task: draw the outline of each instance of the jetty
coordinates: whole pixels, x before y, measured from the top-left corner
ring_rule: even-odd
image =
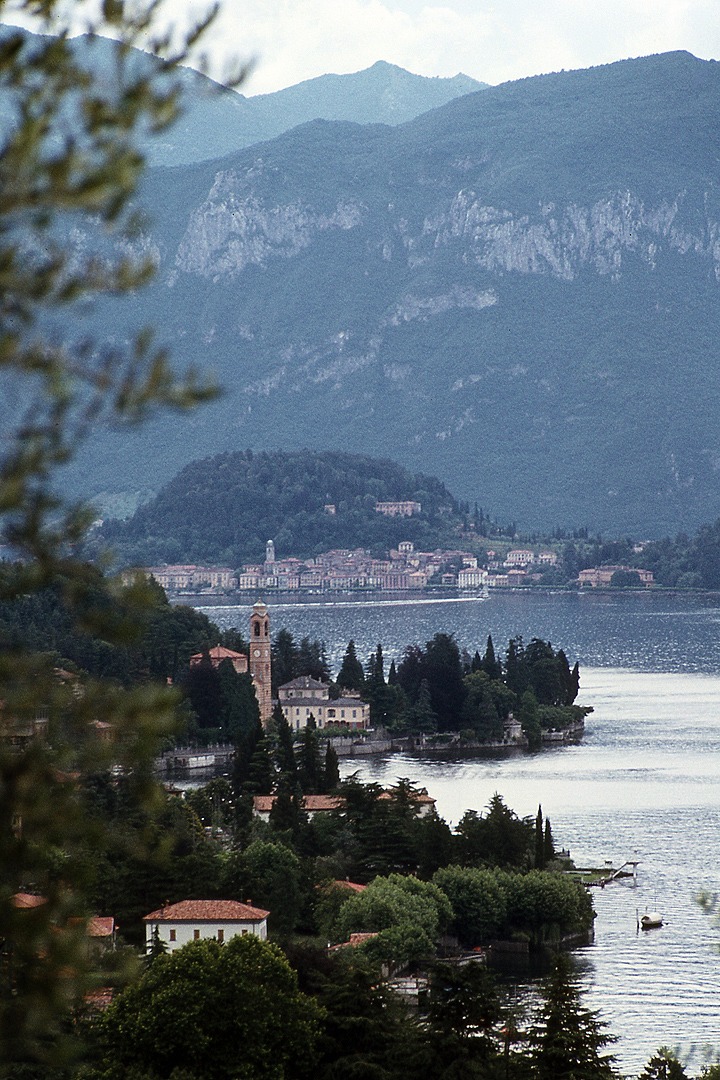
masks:
[[[608,861],[603,868],[576,868],[575,875],[582,877],[587,887],[598,887],[602,888],[614,881],[632,878],[633,885],[637,885],[637,868],[640,860],[634,859],[628,859],[620,866],[616,868]]]

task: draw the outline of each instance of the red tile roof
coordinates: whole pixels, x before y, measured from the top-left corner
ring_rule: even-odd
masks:
[[[91,916],[87,921],[87,936],[96,938],[109,937],[114,933],[115,926],[113,917],[105,917]],[[73,917],[68,920],[68,925],[73,926],[80,925],[84,920],[80,918]]]
[[[219,662],[224,659],[247,659],[246,654],[237,652],[220,645],[208,649],[209,656],[211,660],[215,660]],[[190,662],[196,661],[199,663],[202,659],[204,654],[201,652],[190,657]]]
[[[341,796],[323,795],[305,795],[303,799],[303,809],[308,812],[333,810],[343,808],[346,802]],[[255,811],[259,813],[270,812],[276,799],[276,795],[257,795],[252,798]]]
[[[348,941],[329,947],[327,951],[334,951],[349,947],[355,947],[360,945],[369,940],[378,936],[378,932],[356,932],[351,934]]]
[[[257,922],[266,918],[270,912],[240,902],[225,900],[186,900],[160,909],[144,917],[143,922]]]
[[[11,902],[15,908],[33,908],[41,906],[47,903],[47,899],[44,897],[23,893],[17,893],[12,896]]]

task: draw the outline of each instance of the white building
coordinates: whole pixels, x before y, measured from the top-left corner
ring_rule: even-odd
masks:
[[[529,566],[536,560],[533,552],[529,550],[516,549],[508,551],[505,560],[505,566],[521,567]]]
[[[170,953],[191,941],[211,938],[223,943],[238,935],[253,934],[263,940],[267,939],[267,917],[269,912],[240,902],[224,900],[187,900],[160,909],[144,917],[146,928],[146,948],[150,950],[157,932],[157,939],[164,944]]]
[[[329,699],[329,688],[327,684],[307,676],[301,676],[279,687],[278,693],[279,701],[286,719],[292,730],[297,731],[306,727],[312,713],[319,730],[330,724],[344,724],[353,729],[367,728],[369,726],[370,706],[361,700],[359,694],[347,690],[344,696],[334,700]]]
[[[458,572],[457,579],[458,587],[462,589],[469,588],[475,589],[485,587],[488,582],[488,575],[485,569],[477,568],[466,568]]]

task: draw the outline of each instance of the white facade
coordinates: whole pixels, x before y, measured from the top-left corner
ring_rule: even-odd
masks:
[[[360,699],[359,695],[349,692],[343,697],[333,700],[329,699],[329,686],[308,676],[301,676],[279,688],[279,701],[288,724],[294,732],[306,727],[312,714],[319,730],[332,723],[345,724],[352,728],[365,728],[369,727],[370,707]]]
[[[234,901],[184,901],[158,910],[144,917],[146,928],[146,949],[150,949],[156,937],[171,953],[193,940],[214,939],[224,943],[239,935],[253,934],[263,940],[267,939],[267,911]]]

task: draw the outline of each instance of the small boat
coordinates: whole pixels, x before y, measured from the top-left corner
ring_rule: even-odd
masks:
[[[656,928],[662,927],[663,923],[663,919],[660,913],[656,911],[651,912],[646,912],[639,920],[639,927],[644,930],[648,930]]]

